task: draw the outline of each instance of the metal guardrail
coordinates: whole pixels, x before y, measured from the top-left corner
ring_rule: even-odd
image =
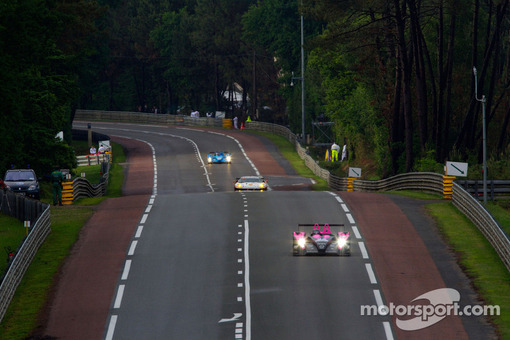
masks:
[[[509,271],[510,271],[510,241],[509,236],[505,234],[497,222],[485,208],[470,194],[457,184],[454,184],[452,199],[453,204],[473,222],[489,241]],[[377,181],[355,180],[353,184],[354,191],[416,190],[443,194],[443,182],[442,175],[434,173],[408,173]],[[155,124],[198,125],[203,121],[207,127],[209,122],[203,118],[195,118],[167,115],[144,114],[136,113],[77,110],[75,118],[81,120],[108,120],[128,122],[135,122]],[[347,190],[347,179],[331,175],[329,171],[323,169],[307,154],[306,150],[300,145],[296,136],[286,127],[274,124],[261,122],[246,122],[247,129],[269,132],[283,137],[294,144],[298,153],[308,167],[319,177],[325,179],[333,190]]]
[[[79,166],[84,166],[97,165],[103,162],[109,162],[110,160],[110,155],[108,154],[99,154],[95,155],[86,155],[76,156],[77,164]]]
[[[193,126],[207,126],[222,127],[223,120],[214,118],[202,117],[197,118],[183,115],[178,115],[160,114],[135,112],[115,111],[87,110],[76,110],[75,119],[91,121],[101,121],[122,122],[126,122],[126,116],[129,117],[129,122],[133,123],[150,124],[161,124]]]
[[[93,185],[85,178],[78,177],[73,180],[73,201],[79,198],[88,197],[98,197],[103,196],[106,192],[108,184],[109,178],[109,173],[110,165],[109,161],[105,161],[101,163],[103,176],[102,177],[99,184]]]
[[[374,181],[356,179],[353,183],[353,187],[354,191],[381,191],[404,190],[416,190],[439,194],[443,195],[443,178],[442,174],[421,172],[419,173],[410,173],[400,174],[386,179]]]
[[[489,199],[493,200],[497,197],[510,197],[510,180],[487,180],[487,194]],[[460,185],[463,189],[471,194],[476,198],[482,199],[483,195],[483,180],[472,180],[458,179],[454,181]]]
[[[30,220],[35,219],[31,224],[30,232],[10,262],[9,266],[0,284],[0,321],[2,320],[18,286],[20,283],[26,271],[36,254],[39,248],[46,238],[50,231],[50,205],[35,201],[33,203],[27,203],[23,201],[33,201],[15,194],[7,193],[20,197],[15,199],[7,198],[11,201],[18,202],[22,201],[21,205],[32,205],[37,208],[28,209],[18,209],[11,206],[10,210],[14,210],[11,216],[16,217],[21,220],[29,219]],[[33,213],[39,209],[39,205],[42,210],[36,219]],[[22,210],[27,214],[16,215]],[[4,212],[4,207],[2,204],[2,212]]]
[[[454,182],[452,203],[473,222],[491,244],[508,270],[510,271],[510,241],[509,237],[502,229],[494,218],[477,199],[467,192],[458,184]]]

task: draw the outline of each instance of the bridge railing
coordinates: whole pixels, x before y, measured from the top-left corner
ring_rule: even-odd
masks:
[[[510,271],[510,239],[491,215],[472,195],[457,184],[454,184],[452,199],[453,204],[472,221],[489,241],[509,271]],[[417,190],[434,193],[443,194],[443,179],[441,174],[431,173],[407,173],[377,181],[355,180],[353,184],[353,191]],[[262,122],[248,122],[246,125],[247,129],[269,132],[284,137],[295,145],[297,152],[314,174],[327,181],[331,189],[341,191],[347,189],[347,179],[331,175],[329,171],[322,169],[299,143],[297,136],[284,126]],[[176,120],[181,125],[198,125],[202,122],[208,125],[209,121],[199,118],[192,118],[179,116],[147,114],[137,114],[122,112],[91,111],[79,110],[76,113],[76,119],[83,120],[105,120],[159,124],[174,124]]]

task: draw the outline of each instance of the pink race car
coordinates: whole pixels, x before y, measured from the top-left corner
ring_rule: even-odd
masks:
[[[350,256],[350,245],[349,232],[340,231],[332,232],[330,227],[344,227],[344,224],[324,224],[322,231],[318,223],[314,224],[299,224],[298,227],[299,231],[293,233],[293,256],[312,255],[329,255]],[[309,235],[307,236],[305,231],[302,231],[307,227],[313,227]]]

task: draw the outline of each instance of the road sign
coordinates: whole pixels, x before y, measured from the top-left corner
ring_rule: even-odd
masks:
[[[361,168],[357,168],[349,167],[349,170],[348,177],[352,177],[359,178],[361,177]]]
[[[466,177],[468,172],[468,163],[455,162],[451,162],[447,161],[446,166],[446,175],[451,176],[462,177]]]

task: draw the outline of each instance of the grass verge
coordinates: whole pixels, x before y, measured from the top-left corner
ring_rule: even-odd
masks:
[[[498,222],[507,235],[510,235],[510,201],[498,201],[494,203],[490,201],[487,205],[487,208],[489,211]]]
[[[7,259],[9,249],[15,251],[19,246],[26,234],[26,230],[23,226],[23,222],[22,222],[15,218],[0,213],[0,252],[6,256],[0,256],[0,274],[3,274],[6,269],[8,264]]]
[[[500,305],[500,315],[491,317],[491,321],[495,324],[503,339],[510,339],[510,274],[491,245],[474,224],[465,216],[456,209],[451,202],[429,203],[426,208],[436,221],[440,230],[457,255],[459,263],[467,275],[471,278],[473,285],[487,305]]]
[[[115,158],[111,168],[107,196],[96,198],[80,199],[72,205],[61,207],[51,207],[51,226],[52,230],[34,258],[16,292],[14,297],[0,326],[0,340],[11,340],[25,339],[40,326],[40,313],[48,299],[51,288],[54,284],[59,270],[76,241],[83,226],[93,213],[94,209],[92,206],[109,197],[121,196],[124,177],[122,166],[115,163],[123,163],[126,159],[122,146],[112,143]],[[96,171],[91,168],[85,171]]]
[[[9,307],[0,327],[0,338],[17,340],[26,338],[37,327],[39,312],[45,304],[53,282],[60,267],[76,240],[82,227],[92,214],[94,210],[90,207],[65,206],[67,207],[51,207],[51,232],[41,247],[22,280]]]

